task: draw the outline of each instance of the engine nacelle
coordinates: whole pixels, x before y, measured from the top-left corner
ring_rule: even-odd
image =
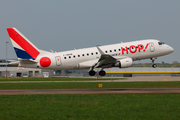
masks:
[[[132,58],[126,58],[122,59],[116,63],[115,62],[114,67],[124,68],[131,67],[133,63],[133,62]]]

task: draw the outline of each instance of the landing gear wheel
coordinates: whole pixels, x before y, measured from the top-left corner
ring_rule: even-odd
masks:
[[[155,68],[158,66],[155,64],[154,65],[155,59],[158,59],[156,58],[151,58],[152,62],[152,67]]]
[[[107,73],[103,70],[99,71],[99,73],[100,76],[105,76],[106,74]]]
[[[93,76],[97,73],[93,70],[92,70],[88,72],[90,73],[88,74],[91,76]]]
[[[152,67],[155,68],[158,66],[155,64],[153,64]]]

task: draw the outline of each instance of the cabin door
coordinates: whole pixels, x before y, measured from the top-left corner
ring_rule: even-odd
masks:
[[[59,66],[61,65],[61,61],[60,56],[57,56],[55,57],[56,61],[56,65]]]
[[[152,52],[156,51],[155,50],[155,48],[154,43],[150,42],[152,43],[149,43],[151,53]]]

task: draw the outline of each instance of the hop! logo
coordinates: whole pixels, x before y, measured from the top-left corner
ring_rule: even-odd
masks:
[[[121,47],[122,55],[124,55],[125,53],[125,51],[127,55],[128,53],[129,55],[129,52],[134,54],[135,53],[138,51],[139,52],[141,52],[143,49],[143,52],[145,52],[149,45],[149,44],[148,42],[144,48],[144,45],[142,44],[140,44],[136,46],[135,45],[131,45],[128,49],[127,45],[125,48]],[[117,54],[120,55],[120,54],[121,53]]]

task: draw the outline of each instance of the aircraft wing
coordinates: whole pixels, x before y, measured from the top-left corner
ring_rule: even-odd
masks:
[[[114,62],[115,64],[117,60],[113,57],[109,55],[104,54],[102,55],[101,55],[100,59],[98,61],[95,65],[94,67],[96,68],[97,67],[101,67],[114,64]]]
[[[116,58],[110,55],[106,54],[97,46],[98,51],[100,52],[101,56],[97,63],[92,67],[95,68],[100,67],[104,68],[111,67],[115,64],[116,64],[118,60],[123,59],[128,57],[124,56],[123,56]]]
[[[89,68],[92,69],[100,67],[103,68],[107,68],[114,67],[115,64],[119,62],[117,61],[121,61],[120,60],[128,58],[127,56],[114,56],[114,57],[110,55],[106,54],[97,46],[97,48],[101,55],[99,59],[90,60],[88,61],[82,62],[77,65],[77,68],[85,68],[83,69],[87,68],[85,69]]]

